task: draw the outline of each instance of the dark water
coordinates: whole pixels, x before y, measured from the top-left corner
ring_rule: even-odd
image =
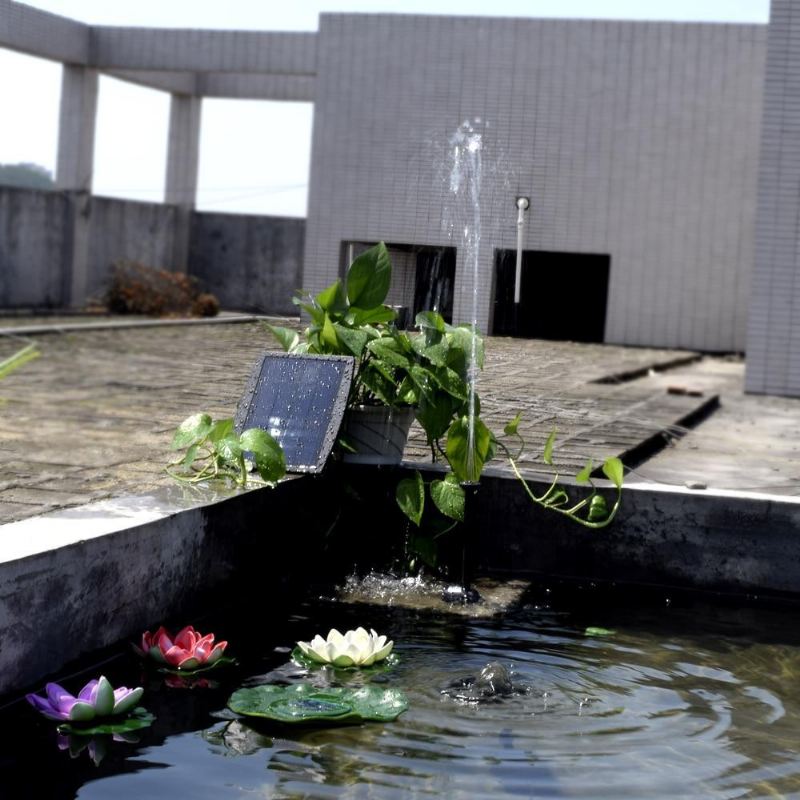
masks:
[[[0,796],[27,798],[191,798],[196,799],[308,797],[418,797],[753,798],[800,797],[800,641],[795,612],[726,608],[700,603],[672,603],[584,597],[581,601],[532,599],[502,619],[474,620],[402,610],[314,601],[283,611],[262,607],[252,598],[203,626],[231,640],[231,652],[240,657],[240,667],[219,677],[220,685],[188,689],[165,685],[160,677],[146,676],[144,704],[158,719],[135,743],[101,742],[92,746],[96,767],[87,748],[78,754],[59,749],[53,727],[20,702],[0,712]],[[226,697],[240,684],[299,679],[300,670],[285,667],[293,643],[338,626],[341,631],[363,623],[393,637],[400,663],[380,679],[407,692],[411,708],[394,723],[322,729],[254,728],[248,722],[224,718]],[[493,702],[467,703],[452,699],[440,690],[478,671],[490,661],[511,667],[516,692]],[[115,683],[137,684],[143,676],[134,657],[123,653],[100,669],[63,681],[73,691],[102,670]],[[587,626],[614,630],[613,636],[586,635]],[[361,672],[345,680],[365,680]]]

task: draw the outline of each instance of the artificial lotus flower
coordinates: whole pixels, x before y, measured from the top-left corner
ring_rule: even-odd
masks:
[[[173,639],[167,630],[162,626],[152,633],[147,631],[142,635],[141,648],[134,645],[134,649],[141,657],[150,657],[159,663],[175,669],[188,671],[211,666],[220,659],[228,643],[224,641],[214,644],[215,634],[202,635],[190,625],[182,629]]]
[[[123,714],[133,709],[140,699],[144,691],[141,687],[133,689],[122,687],[115,690],[104,676],[88,682],[75,698],[58,684],[49,682],[46,686],[46,697],[41,697],[33,693],[26,695],[26,699],[47,718],[59,721],[88,722],[97,717],[105,717]]]
[[[338,667],[359,666],[369,666],[386,658],[392,651],[394,641],[387,641],[387,636],[379,636],[372,628],[369,633],[362,627],[349,631],[343,635],[337,629],[331,629],[326,640],[317,634],[311,642],[297,642],[298,646],[304,655],[313,661]]]

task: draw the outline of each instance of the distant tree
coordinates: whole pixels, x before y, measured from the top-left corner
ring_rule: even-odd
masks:
[[[35,163],[18,163],[16,164],[0,164],[0,185],[6,185],[24,188],[43,189],[54,189],[55,185],[52,175],[49,170]]]

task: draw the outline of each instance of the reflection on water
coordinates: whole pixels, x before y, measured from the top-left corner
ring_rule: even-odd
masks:
[[[703,605],[659,607],[633,602],[615,606],[596,602],[537,604],[532,601],[502,619],[474,619],[393,608],[318,602],[301,605],[253,638],[252,604],[237,629],[220,621],[214,628],[231,640],[241,663],[232,673],[215,676],[221,685],[187,691],[151,685],[143,703],[158,716],[153,728],[140,732],[139,743],[105,742],[99,766],[55,738],[54,730],[20,705],[0,716],[1,768],[7,786],[27,785],[25,796],[99,798],[392,797],[425,796],[453,798],[570,797],[757,798],[800,797],[800,643],[791,612],[736,610]],[[400,663],[385,672],[317,671],[314,681],[337,684],[372,680],[401,688],[408,694],[411,708],[394,723],[291,730],[238,719],[224,709],[227,695],[242,682],[290,683],[308,678],[303,669],[286,664],[292,643],[332,626],[344,629],[362,624],[393,637]],[[120,658],[119,675],[130,682],[133,665]],[[616,631],[612,636],[586,635],[592,627]]]

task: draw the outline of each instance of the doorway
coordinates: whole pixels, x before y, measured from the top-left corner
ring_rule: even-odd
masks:
[[[520,302],[518,308],[514,302],[516,250],[497,250],[495,261],[494,313],[492,331],[493,335],[600,343],[604,341],[610,267],[610,255],[541,251],[523,251],[522,257]]]

